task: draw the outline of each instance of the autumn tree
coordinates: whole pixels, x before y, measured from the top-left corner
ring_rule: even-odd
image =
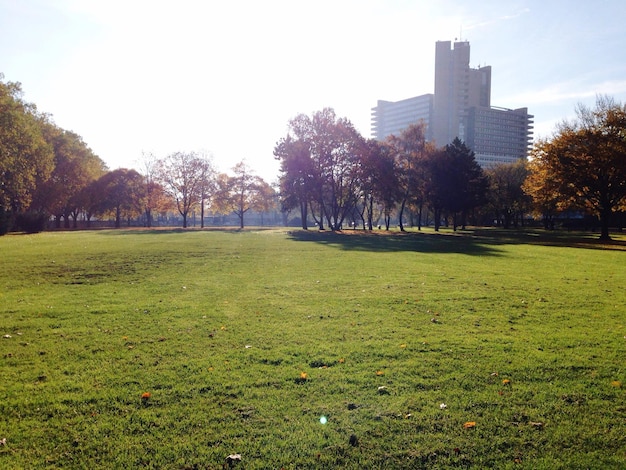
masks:
[[[552,177],[552,172],[544,155],[549,149],[549,143],[546,139],[542,139],[535,142],[530,154],[530,158],[527,164],[528,174],[522,185],[522,191],[531,198],[531,210],[534,215],[542,218],[543,224],[545,229],[553,229],[555,217],[570,204],[561,197],[559,188],[560,184]]]
[[[159,161],[157,171],[159,180],[176,205],[178,211],[183,219],[183,228],[188,226],[188,216],[192,208],[201,203],[206,196],[209,178],[213,179],[213,172],[208,169],[213,167],[209,158],[203,158],[194,152],[175,152]]]
[[[1,81],[4,77],[0,73],[0,234],[6,233],[16,215],[28,209],[30,205],[38,181],[46,180],[54,166],[52,147],[46,141],[43,135],[41,123],[45,120],[45,116],[38,113],[35,106],[25,102],[22,98],[22,91],[20,83]]]
[[[400,206],[398,215],[400,230],[404,232],[404,212],[413,201],[419,208],[423,205],[425,193],[425,181],[424,164],[427,157],[433,150],[432,144],[426,142],[424,122],[408,126],[398,135],[392,135],[387,138],[387,143],[390,147],[393,154],[397,173],[397,183],[400,196],[399,201]],[[420,225],[421,223],[421,211],[420,213]]]
[[[164,193],[163,187],[158,180],[158,159],[154,154],[142,152],[142,156],[140,162],[140,172],[143,177],[143,199],[142,197],[144,215],[147,227],[152,227],[153,211],[157,209],[160,201]]]
[[[373,230],[375,211],[375,207],[379,208],[380,214],[384,217],[385,227],[389,231],[391,213],[401,196],[398,185],[398,176],[392,151],[390,146],[370,138],[365,144],[365,150],[361,152],[360,175],[364,224],[369,230]]]
[[[333,109],[326,108],[309,116],[301,114],[290,121],[288,136],[280,142],[275,149],[275,155],[282,160],[281,167],[283,184],[280,186],[295,191],[287,195],[294,200],[302,201],[302,196],[307,198],[311,215],[322,230],[326,224],[333,230],[340,228],[345,218],[353,211],[359,195],[359,151],[362,139],[349,120],[337,117]],[[295,170],[295,174],[288,173]]]
[[[73,221],[73,225],[76,229],[78,216],[82,210],[81,192],[89,184],[104,174],[106,170],[106,165],[87,145],[79,135],[73,132],[64,130],[50,122],[45,122],[42,127],[45,139],[52,146],[54,155],[54,168],[49,177],[39,183],[34,198],[33,205],[35,209],[54,216],[57,227],[61,227],[61,219],[64,219],[64,226],[69,229],[71,217]]]
[[[584,208],[599,218],[601,229],[600,240],[610,240],[609,230],[611,216],[615,210],[626,209],[626,106],[616,102],[611,97],[599,96],[593,109],[580,104],[576,111],[577,119],[562,122],[551,139],[540,143],[538,148],[532,154],[537,163],[531,167],[531,182],[527,186],[531,195],[540,191],[533,191],[533,184],[540,190],[542,180],[549,180],[558,192],[560,205],[573,204]]]
[[[433,213],[435,222],[435,231],[439,230],[443,213],[452,215],[454,230],[459,225],[464,225],[467,214],[470,210],[482,204],[485,200],[488,185],[488,181],[481,168],[475,160],[474,152],[470,149],[457,137],[454,141],[438,151],[431,153],[426,163],[428,179],[427,184],[427,197]]]
[[[225,214],[233,212],[238,216],[240,223],[240,228],[244,229],[244,218],[246,213],[251,210],[264,211],[267,207],[267,197],[268,185],[259,176],[255,175],[245,161],[241,161],[232,168],[233,176],[222,174],[217,178],[217,187],[214,198],[213,206],[216,211]]]
[[[141,200],[143,187],[143,178],[135,169],[129,169],[121,168],[109,172],[105,174],[100,178],[97,186],[101,194],[101,198],[98,212],[102,214],[107,213],[113,214],[115,221],[115,228],[120,228],[122,218],[130,219],[142,212],[142,204]]]
[[[530,199],[523,189],[523,185],[528,175],[528,163],[524,158],[512,163],[500,163],[486,170],[485,172],[489,181],[488,200],[489,209],[493,212],[497,221],[505,228],[509,228],[512,224],[517,226],[518,220],[523,223],[524,213],[530,209]]]
[[[280,161],[280,170],[279,185],[281,208],[282,212],[287,212],[295,208],[299,208],[302,229],[307,229],[308,211],[309,204],[312,196],[314,175],[313,170],[313,162],[311,158],[310,145],[307,141],[298,139],[288,135],[277,143],[274,149],[274,157]]]

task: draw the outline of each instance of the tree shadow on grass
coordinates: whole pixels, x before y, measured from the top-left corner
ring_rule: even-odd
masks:
[[[196,227],[190,227],[186,228],[178,227],[129,227],[124,227],[116,229],[110,228],[102,229],[102,234],[107,235],[161,235],[191,233],[203,233],[216,232],[238,234],[248,232],[275,231],[277,227],[251,227],[242,229],[238,227],[230,226],[209,226],[204,228]]]
[[[389,252],[400,251],[430,253],[456,253],[477,256],[499,256],[504,250],[497,247],[507,245],[535,245],[618,251],[626,251],[626,238],[621,235],[609,242],[599,241],[597,235],[592,233],[552,232],[535,229],[511,230],[483,228],[455,232],[449,231],[435,232],[431,231],[413,232],[372,232],[355,230],[335,232],[329,231],[312,231],[298,230],[287,232],[292,240],[307,242],[313,242],[337,246],[345,250],[355,250]]]
[[[338,247],[344,250],[357,250],[375,252],[402,252],[441,253],[454,253],[478,256],[499,256],[502,250],[466,235],[458,233],[388,232],[344,231],[339,232],[325,231],[312,231],[298,230],[288,232],[289,237],[295,241],[320,243]]]
[[[510,230],[494,228],[477,228],[470,231],[470,235],[478,241],[492,245],[521,244],[561,247],[613,251],[622,251],[626,252],[626,238],[623,234],[617,233],[613,235],[613,239],[609,241],[605,241],[599,240],[599,234],[591,232],[549,231],[541,229],[526,229]]]

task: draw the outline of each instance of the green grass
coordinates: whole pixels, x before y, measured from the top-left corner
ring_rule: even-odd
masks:
[[[0,440],[0,468],[222,468],[229,454],[241,454],[240,468],[522,468],[526,469],[625,468],[626,460],[626,236],[607,246],[581,235],[479,231],[458,233],[366,234],[358,232],[342,234],[295,231],[134,231],[130,230],[13,235],[0,237],[0,337],[0,365]]]

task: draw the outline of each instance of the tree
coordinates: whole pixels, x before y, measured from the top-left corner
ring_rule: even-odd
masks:
[[[80,136],[70,131],[66,131],[50,122],[44,122],[43,131],[46,140],[52,146],[54,154],[54,168],[49,177],[39,183],[34,198],[33,205],[35,209],[54,216],[58,228],[63,217],[66,229],[70,227],[70,216],[73,220],[73,225],[76,229],[78,215],[82,209],[81,192],[86,186],[104,174],[106,170],[106,165],[85,143]]]
[[[230,176],[222,174],[218,177],[217,184],[217,188],[214,199],[214,207],[216,211],[225,214],[233,212],[238,216],[240,223],[240,229],[244,229],[244,217],[247,212],[251,210],[257,210],[261,211],[267,209],[267,194],[269,185],[263,181],[260,177],[256,176],[245,162],[241,161],[236,165],[232,169],[234,176]]]
[[[143,178],[136,170],[120,168],[109,172],[105,174],[99,179],[98,188],[102,196],[99,207],[99,213],[104,213],[111,212],[115,218],[115,228],[120,228],[122,218],[130,219],[142,212],[142,204],[141,200],[142,194]]]
[[[523,224],[523,216],[530,206],[529,196],[523,191],[523,185],[528,175],[528,164],[525,159],[521,159],[516,162],[510,163],[503,163],[493,166],[485,171],[489,181],[488,201],[491,209],[495,215],[498,224],[502,224],[504,228],[509,228],[513,223],[516,227],[519,219]]]
[[[288,190],[282,201],[289,201],[288,206],[295,207],[296,201],[302,205],[302,198],[307,198],[311,214],[321,231],[326,223],[333,230],[339,229],[347,216],[353,211],[359,196],[359,157],[358,153],[361,148],[362,138],[349,120],[337,117],[333,109],[326,108],[309,116],[300,114],[289,122],[289,135],[274,148],[276,157],[282,159],[281,169],[283,173],[281,186]],[[301,209],[301,215],[305,215],[305,211]]]
[[[376,205],[380,207],[380,211],[384,217],[386,231],[389,230],[391,212],[402,195],[399,191],[398,182],[398,177],[391,147],[374,139],[370,139],[365,144],[365,149],[361,154],[361,174],[360,178],[364,212],[365,216],[364,224],[369,230],[373,230],[373,222]]]
[[[5,221],[2,225],[8,230],[12,221],[19,212],[25,211],[30,206],[37,182],[46,180],[50,174],[54,166],[52,149],[43,136],[41,123],[45,120],[45,116],[38,113],[36,107],[22,100],[22,92],[20,83],[8,82],[1,82],[4,77],[0,73],[0,205],[2,216]]]
[[[559,212],[565,208],[559,190],[559,184],[553,177],[545,154],[548,150],[550,146],[547,140],[543,139],[535,142],[530,157],[528,164],[528,174],[522,185],[523,192],[530,197],[532,201],[532,210],[534,214],[542,217],[545,230],[554,228],[554,219]]]
[[[274,149],[275,158],[280,161],[280,166],[281,175],[279,179],[281,209],[284,213],[296,207],[299,209],[302,229],[307,230],[308,208],[312,195],[313,167],[309,143],[304,140],[298,140],[289,135],[277,143]]]
[[[399,136],[393,135],[388,137],[387,144],[391,147],[397,170],[397,180],[400,193],[399,224],[400,230],[404,232],[404,225],[403,216],[408,204],[415,202],[420,208],[424,199],[425,184],[424,163],[427,157],[433,150],[432,144],[426,142],[424,122],[411,125],[402,131]],[[421,223],[421,212],[420,214],[420,225]]]
[[[102,198],[100,202],[99,213],[112,212],[115,218],[115,228],[120,228],[122,219],[123,218],[129,219],[137,214],[141,213],[141,197],[143,177],[135,170],[123,168],[119,168],[103,175],[99,181],[99,188],[101,192]]]
[[[174,152],[158,162],[158,171],[159,179],[166,191],[175,202],[179,213],[183,218],[183,227],[186,229],[188,216],[191,209],[201,203],[206,196],[209,180],[213,178],[213,172],[209,170],[211,163],[207,158],[202,158],[195,152],[186,153],[182,152]]]
[[[559,206],[571,204],[583,207],[599,218],[601,229],[600,240],[610,240],[609,230],[611,216],[614,211],[626,208],[626,106],[616,102],[611,97],[599,96],[593,109],[580,104],[576,111],[577,119],[561,122],[551,140],[541,142],[532,155],[536,162],[531,168],[531,182],[528,186],[531,194],[540,193],[542,180],[550,180],[550,186],[543,185],[543,189],[553,186],[559,194]]]
[[[453,224],[455,231],[459,223],[459,216],[461,217],[460,224],[465,225],[467,213],[484,202],[488,185],[488,181],[481,168],[476,161],[473,152],[457,137],[453,142],[447,145],[442,149],[429,155],[426,165],[428,169],[427,196],[433,212],[435,221],[435,230],[438,231],[440,227],[442,216],[445,212],[453,216]]]

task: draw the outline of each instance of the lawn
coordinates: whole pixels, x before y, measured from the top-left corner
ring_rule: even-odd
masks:
[[[0,237],[0,468],[117,468],[214,469],[232,466],[248,469],[409,468],[622,469],[626,461],[626,236],[616,237],[614,244],[600,245],[592,235],[494,231],[399,233],[328,232],[248,229],[244,231],[134,230],[48,233]]]

